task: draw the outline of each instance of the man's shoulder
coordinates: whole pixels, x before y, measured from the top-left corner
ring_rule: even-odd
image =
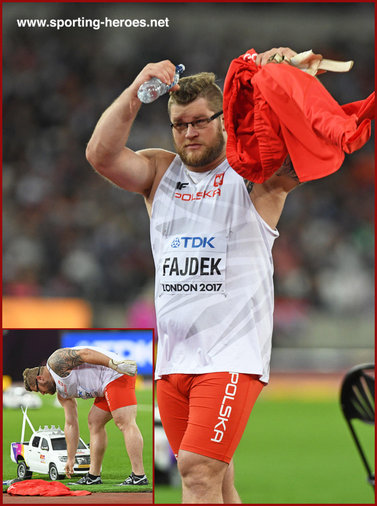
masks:
[[[70,373],[73,368],[77,367],[83,363],[83,360],[74,348],[61,348],[52,353],[52,355],[48,358],[47,363],[50,369],[61,378],[67,377]]]
[[[147,148],[149,149],[138,150],[136,153],[147,158],[155,163],[156,169],[161,170],[167,169],[174,159],[176,155],[175,153],[164,149],[158,148]]]
[[[173,162],[177,155],[173,152],[162,149],[149,149],[147,150],[143,150],[142,154],[154,160],[155,166],[155,175],[153,183],[151,190],[149,194],[146,198],[146,203],[149,215],[151,211],[151,206],[157,189],[164,175],[170,166]]]

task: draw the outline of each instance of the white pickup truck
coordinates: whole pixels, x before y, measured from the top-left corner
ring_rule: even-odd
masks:
[[[21,408],[24,416],[20,443],[16,442],[11,442],[10,454],[11,460],[17,464],[17,474],[18,478],[25,479],[31,478],[33,472],[44,474],[48,474],[51,480],[57,480],[65,478],[65,467],[67,460],[67,453],[65,436],[60,427],[56,428],[55,426],[40,428],[36,432],[27,415],[27,409]],[[90,451],[88,447],[80,437],[75,459],[74,474],[85,474],[89,471],[90,463]],[[27,421],[31,428],[33,433],[29,442],[24,442],[25,422]]]

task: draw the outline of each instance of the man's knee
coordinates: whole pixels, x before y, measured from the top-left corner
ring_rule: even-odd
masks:
[[[133,429],[137,428],[136,419],[136,406],[128,406],[130,407],[121,408],[114,411],[112,413],[113,418],[116,425],[122,432]]]
[[[93,406],[88,415],[88,423],[89,431],[92,433],[98,432],[103,430],[106,424],[111,418],[111,414]]]
[[[221,487],[224,476],[228,466],[226,463],[202,455],[180,450],[178,457],[178,468],[184,484],[188,488],[197,490],[198,493],[207,489],[218,486]]]
[[[88,417],[88,427],[90,432],[93,433],[98,432],[104,430],[105,424],[106,423],[102,421],[94,418]]]
[[[114,419],[114,422],[118,429],[123,432],[131,429],[136,426],[136,422],[134,420],[130,420],[119,418],[118,419]]]

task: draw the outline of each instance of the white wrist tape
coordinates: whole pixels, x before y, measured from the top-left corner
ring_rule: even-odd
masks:
[[[118,372],[122,374],[125,374],[131,376],[135,376],[137,372],[137,365],[135,361],[131,360],[119,360],[119,361],[112,359],[110,359],[108,364],[108,368],[109,367]]]
[[[312,50],[307,51],[303,52],[296,55],[290,59],[290,64],[312,75],[316,75],[319,69],[320,70],[338,72],[348,72],[352,67],[354,62],[352,60],[348,61],[339,61],[327,59],[321,59],[314,54]]]

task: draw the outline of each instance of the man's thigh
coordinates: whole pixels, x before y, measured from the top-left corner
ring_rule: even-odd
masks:
[[[94,405],[105,411],[112,412],[120,408],[137,404],[135,389],[135,377],[132,377],[124,375],[114,380],[107,385],[105,389],[105,397],[97,397],[94,402]]]
[[[253,375],[224,372],[199,375],[171,375],[163,378],[162,383],[157,388],[160,411],[161,419],[173,450],[176,455],[179,449],[202,455],[229,463],[240,441],[254,404],[264,385]]]
[[[178,389],[175,381],[178,375],[169,375],[157,380],[157,386],[156,390],[158,406],[162,424],[170,445],[177,458],[181,442],[187,428],[189,409],[189,401],[187,395]]]
[[[108,421],[112,419],[112,417],[111,413],[100,408],[93,404],[89,412],[88,417],[89,428],[95,429],[94,430],[104,426]]]

